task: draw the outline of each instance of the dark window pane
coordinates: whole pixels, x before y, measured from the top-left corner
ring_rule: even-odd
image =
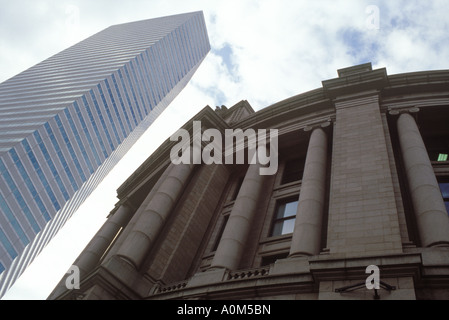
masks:
[[[275,222],[274,226],[273,227],[272,236],[282,235],[282,233],[283,221],[278,221],[280,222]]]
[[[302,178],[305,162],[305,158],[298,158],[286,162],[286,163],[283,174],[281,184],[284,184],[289,183],[295,181],[301,180]]]

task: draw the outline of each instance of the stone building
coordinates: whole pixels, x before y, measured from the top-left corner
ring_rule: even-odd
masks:
[[[222,107],[215,110],[206,107],[182,127],[192,133],[192,121],[201,121],[202,129],[277,129],[278,171],[273,175],[259,175],[260,164],[172,164],[169,153],[176,143],[168,139],[118,189],[118,202],[104,225],[74,263],[81,271],[80,289],[68,290],[63,279],[48,299],[322,299],[449,299],[449,84],[449,70],[388,75],[385,68],[373,70],[370,63],[339,70],[337,78],[321,82],[323,87],[286,99],[255,113],[248,101],[242,101],[230,108]],[[379,280],[377,289],[367,286],[368,280]],[[380,272],[371,274],[371,268],[377,268]]]

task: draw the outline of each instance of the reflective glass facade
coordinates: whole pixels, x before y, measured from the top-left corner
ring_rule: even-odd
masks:
[[[164,109],[185,86],[209,51],[210,47],[202,11],[112,26],[67,49],[0,84],[0,297],[10,287],[15,280],[118,161]]]

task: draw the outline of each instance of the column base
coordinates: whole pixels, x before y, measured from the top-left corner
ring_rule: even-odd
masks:
[[[303,252],[299,252],[291,254],[287,257],[290,258],[308,257],[312,256],[314,255],[309,253]]]
[[[449,247],[449,242],[443,241],[439,242],[432,243],[429,245],[426,247],[433,248],[445,248]]]

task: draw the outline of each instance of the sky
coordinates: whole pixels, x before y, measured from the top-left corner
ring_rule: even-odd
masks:
[[[408,72],[449,69],[449,1],[445,0],[385,0],[146,0],[0,0],[0,83],[47,58],[112,25],[193,11],[203,11],[212,49],[188,85],[105,179],[5,295],[3,300],[44,300],[48,296],[105,220],[117,201],[116,190],[126,179],[156,148],[188,120],[207,105],[213,108],[223,105],[230,107],[242,100],[247,100],[256,111],[298,94],[321,87],[321,81],[336,78],[339,69],[371,61],[374,69],[386,68],[389,75]]]

